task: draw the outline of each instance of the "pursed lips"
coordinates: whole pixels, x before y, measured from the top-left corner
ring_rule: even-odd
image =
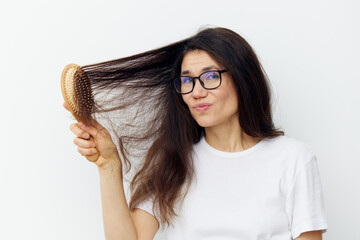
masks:
[[[193,108],[198,111],[202,112],[207,110],[212,104],[208,103],[201,103],[194,105]]]

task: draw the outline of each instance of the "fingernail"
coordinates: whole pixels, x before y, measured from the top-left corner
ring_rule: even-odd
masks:
[[[87,127],[86,126],[84,123],[80,122],[79,121],[79,126],[83,128]]]
[[[89,134],[87,133],[86,133],[82,136],[85,138],[89,138]]]

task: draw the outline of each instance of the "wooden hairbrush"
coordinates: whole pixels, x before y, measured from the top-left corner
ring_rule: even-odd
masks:
[[[70,111],[77,121],[80,122],[80,121],[87,125],[91,125],[91,115],[92,109],[94,105],[94,99],[92,94],[90,82],[86,74],[83,69],[79,66],[75,64],[69,64],[62,70],[61,81],[61,87],[62,93],[64,100]],[[99,156],[99,151],[93,155],[85,156],[88,160],[93,162],[97,160]],[[93,139],[90,135],[90,140],[94,140]]]

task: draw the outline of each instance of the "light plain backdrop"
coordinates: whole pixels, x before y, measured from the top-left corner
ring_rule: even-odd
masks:
[[[283,128],[286,134],[310,144],[317,154],[322,183],[329,228],[324,236],[326,240],[352,240],[358,236],[359,217],[360,119],[360,69],[359,58],[360,27],[359,2],[354,0],[252,1],[188,1],[88,1],[63,0],[59,1],[43,1],[35,0],[0,3],[0,20],[1,125],[0,200],[0,239],[9,240],[31,239],[42,240],[93,240],[104,239],[98,171],[95,165],[77,153],[69,127],[73,121],[68,112],[63,109],[60,82],[61,71],[65,65],[72,62],[83,65],[119,58],[162,46],[195,34],[200,27],[208,25],[229,28],[239,33],[253,46],[271,81],[274,95],[273,106],[275,124]],[[158,233],[155,239],[166,239],[165,233]]]

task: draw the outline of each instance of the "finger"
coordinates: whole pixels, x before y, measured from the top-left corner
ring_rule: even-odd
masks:
[[[90,136],[89,133],[82,129],[81,129],[77,123],[73,123],[70,125],[70,129],[77,137],[85,139],[89,139]]]
[[[95,148],[96,146],[95,142],[94,142],[90,140],[85,140],[81,138],[77,138],[79,137],[75,138],[74,139],[74,144],[78,146],[78,147],[85,148]]]
[[[90,155],[88,156],[93,155],[98,152],[97,151],[95,148],[90,148],[90,149],[78,147],[77,151],[82,155],[85,156]]]
[[[97,128],[99,130],[105,129],[104,128],[104,127],[94,119],[95,118],[90,117],[91,124]]]
[[[81,129],[87,132],[91,135],[93,136],[97,136],[97,133],[100,131],[104,130],[105,128],[101,125],[94,119],[91,119],[91,122],[93,125],[94,126],[86,125],[82,122],[78,122],[80,123],[78,124],[80,128]]]
[[[70,111],[68,107],[64,101],[63,106],[66,110]]]

